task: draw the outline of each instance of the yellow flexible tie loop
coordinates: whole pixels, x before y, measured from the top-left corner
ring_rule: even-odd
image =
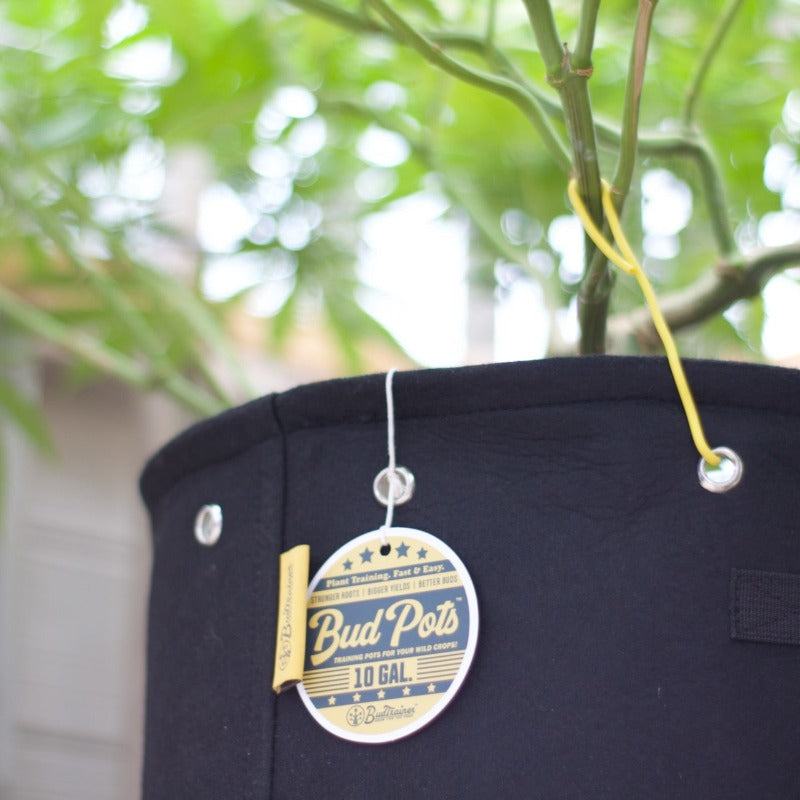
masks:
[[[642,291],[654,324],[663,344],[671,372],[683,406],[694,444],[703,459],[712,466],[718,466],[722,459],[712,449],[706,439],[699,416],[673,337],[659,306],[654,290],[633,251],[622,229],[614,204],[610,186],[606,181],[602,181],[602,195],[603,209],[619,251],[603,235],[588,212],[578,191],[577,181],[573,178],[568,185],[568,196],[589,237],[607,258],[626,273],[635,277]]]

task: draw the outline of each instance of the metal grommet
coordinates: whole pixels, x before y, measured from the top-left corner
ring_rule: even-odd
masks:
[[[389,466],[380,471],[373,482],[373,490],[375,498],[384,506],[388,506],[389,500],[389,491],[393,493],[394,505],[402,505],[412,498],[415,486],[415,479],[413,473],[405,467],[397,466],[393,472]]]
[[[720,456],[722,460],[718,466],[714,467],[701,458],[698,465],[698,476],[701,486],[712,493],[724,493],[738,485],[743,475],[744,469],[743,461],[736,452],[726,447],[713,448],[713,452]]]
[[[223,523],[223,518],[221,506],[214,504],[211,504],[202,506],[195,517],[194,534],[196,539],[201,545],[208,546],[214,545],[219,539],[222,531]]]

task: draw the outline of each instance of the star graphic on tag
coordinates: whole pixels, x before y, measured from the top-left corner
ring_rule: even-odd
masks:
[[[409,695],[411,691],[410,687],[407,686],[403,688],[403,692],[402,692],[404,696],[408,696]]]
[[[417,551],[418,558],[422,560],[423,560],[428,557],[427,556],[427,549],[423,548],[419,548]]]
[[[350,559],[348,559],[343,562],[342,566],[345,571],[349,571],[352,569],[353,563]]]
[[[359,694],[358,692],[353,695],[353,702],[360,702],[361,698],[360,692]]]
[[[433,693],[435,690],[435,684],[431,683],[427,686],[427,689],[429,693]]]
[[[361,559],[361,563],[371,562],[372,555],[373,555],[372,551],[365,547],[363,551],[359,553]]]
[[[385,690],[382,689],[377,692],[377,698],[380,699],[384,699],[385,697]]]
[[[328,699],[328,703],[331,707],[332,706],[336,704],[336,699],[334,696],[330,696]]]
[[[407,557],[409,546],[402,542],[396,549],[397,551],[398,557]]]

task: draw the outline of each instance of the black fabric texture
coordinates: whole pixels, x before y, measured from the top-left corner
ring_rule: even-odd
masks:
[[[800,797],[797,733],[800,722],[800,649],[730,637],[743,629],[770,586],[748,583],[750,573],[800,573],[796,486],[800,467],[800,373],[788,369],[718,362],[687,362],[686,369],[711,444],[736,449],[746,464],[743,482],[730,493],[715,495],[699,487],[697,458],[665,360],[601,356],[401,373],[394,377],[398,462],[414,471],[417,487],[413,500],[395,510],[395,524],[427,530],[453,547],[469,570],[479,597],[481,629],[472,670],[451,705],[426,728],[394,744],[365,746],[337,739],[313,721],[294,690],[276,697],[271,690],[276,615],[278,554],[299,543],[311,545],[311,574],[344,542],[383,523],[384,510],[372,497],[372,480],[386,462],[386,414],[382,374],[313,384],[255,401],[191,428],[156,455],[143,472],[141,488],[153,521],[154,557],[150,609],[143,798],[286,800],[290,798],[619,798],[747,800]],[[193,517],[206,502],[223,506],[224,529],[217,545],[203,548],[193,539]]]
[[[749,641],[782,644],[800,645],[800,574],[793,574],[733,569],[731,583],[731,637]]]

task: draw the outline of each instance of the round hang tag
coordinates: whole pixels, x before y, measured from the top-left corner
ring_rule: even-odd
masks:
[[[429,533],[409,528],[391,528],[383,547],[380,530],[367,533],[348,542],[326,561],[311,581],[308,592],[307,639],[303,681],[297,686],[302,700],[316,721],[335,736],[361,743],[387,743],[409,735],[435,719],[451,701],[465,679],[474,655],[478,632],[478,608],[474,586],[461,560],[447,545]]]

